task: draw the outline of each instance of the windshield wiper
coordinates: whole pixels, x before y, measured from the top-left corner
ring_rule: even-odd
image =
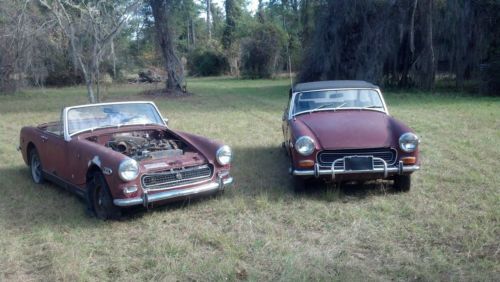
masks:
[[[367,106],[360,109],[367,109],[380,108],[384,108],[381,106],[373,105],[369,105],[371,106]]]
[[[337,103],[328,103],[330,104],[325,104],[318,107],[308,112],[311,113],[321,109],[332,106]],[[335,111],[340,108],[344,106],[347,103],[342,103],[342,104],[332,109]]]
[[[106,125],[94,127],[93,126],[92,131],[96,129],[100,129],[109,128],[118,127],[118,129],[121,125],[122,124],[114,125],[108,124]]]
[[[98,129],[102,129],[115,127],[117,125],[105,125],[103,126],[97,126],[84,129],[79,130],[72,132],[69,133],[70,135],[71,136],[85,132],[89,131],[92,132]]]

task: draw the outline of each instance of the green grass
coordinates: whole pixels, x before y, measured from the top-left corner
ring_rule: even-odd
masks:
[[[283,280],[500,280],[500,99],[452,93],[385,93],[390,113],[413,127],[421,137],[422,170],[414,174],[412,190],[408,193],[394,193],[390,186],[379,182],[364,186],[337,188],[320,185],[311,192],[301,195],[294,194],[285,156],[281,150],[281,114],[287,99],[287,80],[242,81],[224,78],[190,79],[188,86],[196,95],[187,98],[155,100],[164,115],[169,117],[171,127],[222,140],[233,147],[235,156],[232,173],[235,179],[234,187],[221,196],[170,205],[147,212],[139,211],[130,214],[130,218],[116,222],[104,222],[85,216],[83,202],[73,195],[51,184],[40,186],[32,184],[27,168],[16,149],[21,126],[57,119],[62,106],[87,102],[83,87],[24,91],[14,96],[0,96],[0,280],[86,281],[91,280]],[[145,89],[138,86],[122,85],[103,90],[105,101],[145,99],[135,94]]]

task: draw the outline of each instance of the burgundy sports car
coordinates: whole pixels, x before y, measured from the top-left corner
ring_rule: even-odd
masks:
[[[167,125],[167,119],[163,118],[153,102],[119,102],[113,103],[92,104],[63,108],[60,121],[22,128],[20,135],[20,149],[24,160],[30,168],[33,181],[39,185],[46,179],[66,188],[87,199],[88,210],[101,219],[118,218],[121,214],[121,208],[138,205],[149,207],[153,204],[162,203],[180,198],[220,191],[232,183],[233,179],[230,175],[231,149],[226,145],[195,135],[170,129]]]
[[[417,135],[403,123],[390,116],[379,87],[364,81],[319,81],[321,82],[300,83],[291,88],[288,105],[284,112],[282,128],[284,136],[283,145],[291,159],[290,173],[295,177],[296,188],[303,189],[309,179],[320,178],[336,182],[347,181],[360,181],[380,179],[394,180],[394,190],[409,191],[411,184],[411,174],[420,169],[418,145],[420,141]]]

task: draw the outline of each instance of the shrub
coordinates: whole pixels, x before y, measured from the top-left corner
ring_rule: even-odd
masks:
[[[45,79],[45,85],[50,86],[64,86],[80,84],[84,82],[83,75],[80,70],[75,68],[69,57],[64,55],[56,58],[52,58],[46,62],[48,73],[47,71],[47,76]]]
[[[216,50],[207,50],[197,49],[190,54],[188,58],[188,67],[190,75],[197,76],[215,76],[220,75],[227,71],[229,68],[228,62],[223,53]]]
[[[269,24],[263,24],[258,26],[250,37],[245,39],[242,44],[241,65],[241,69],[242,75],[251,78],[269,78],[274,74],[280,57],[280,51],[282,51],[285,43],[285,39],[284,32],[273,25]]]
[[[487,94],[496,96],[500,96],[500,76],[498,75],[500,72],[500,48],[497,48],[488,63],[482,65],[481,70],[481,76],[480,93]]]

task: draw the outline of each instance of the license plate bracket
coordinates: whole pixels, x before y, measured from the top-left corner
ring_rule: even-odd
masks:
[[[373,157],[371,156],[350,156],[344,158],[344,162],[345,170],[352,170],[356,171],[359,170],[373,170]]]

